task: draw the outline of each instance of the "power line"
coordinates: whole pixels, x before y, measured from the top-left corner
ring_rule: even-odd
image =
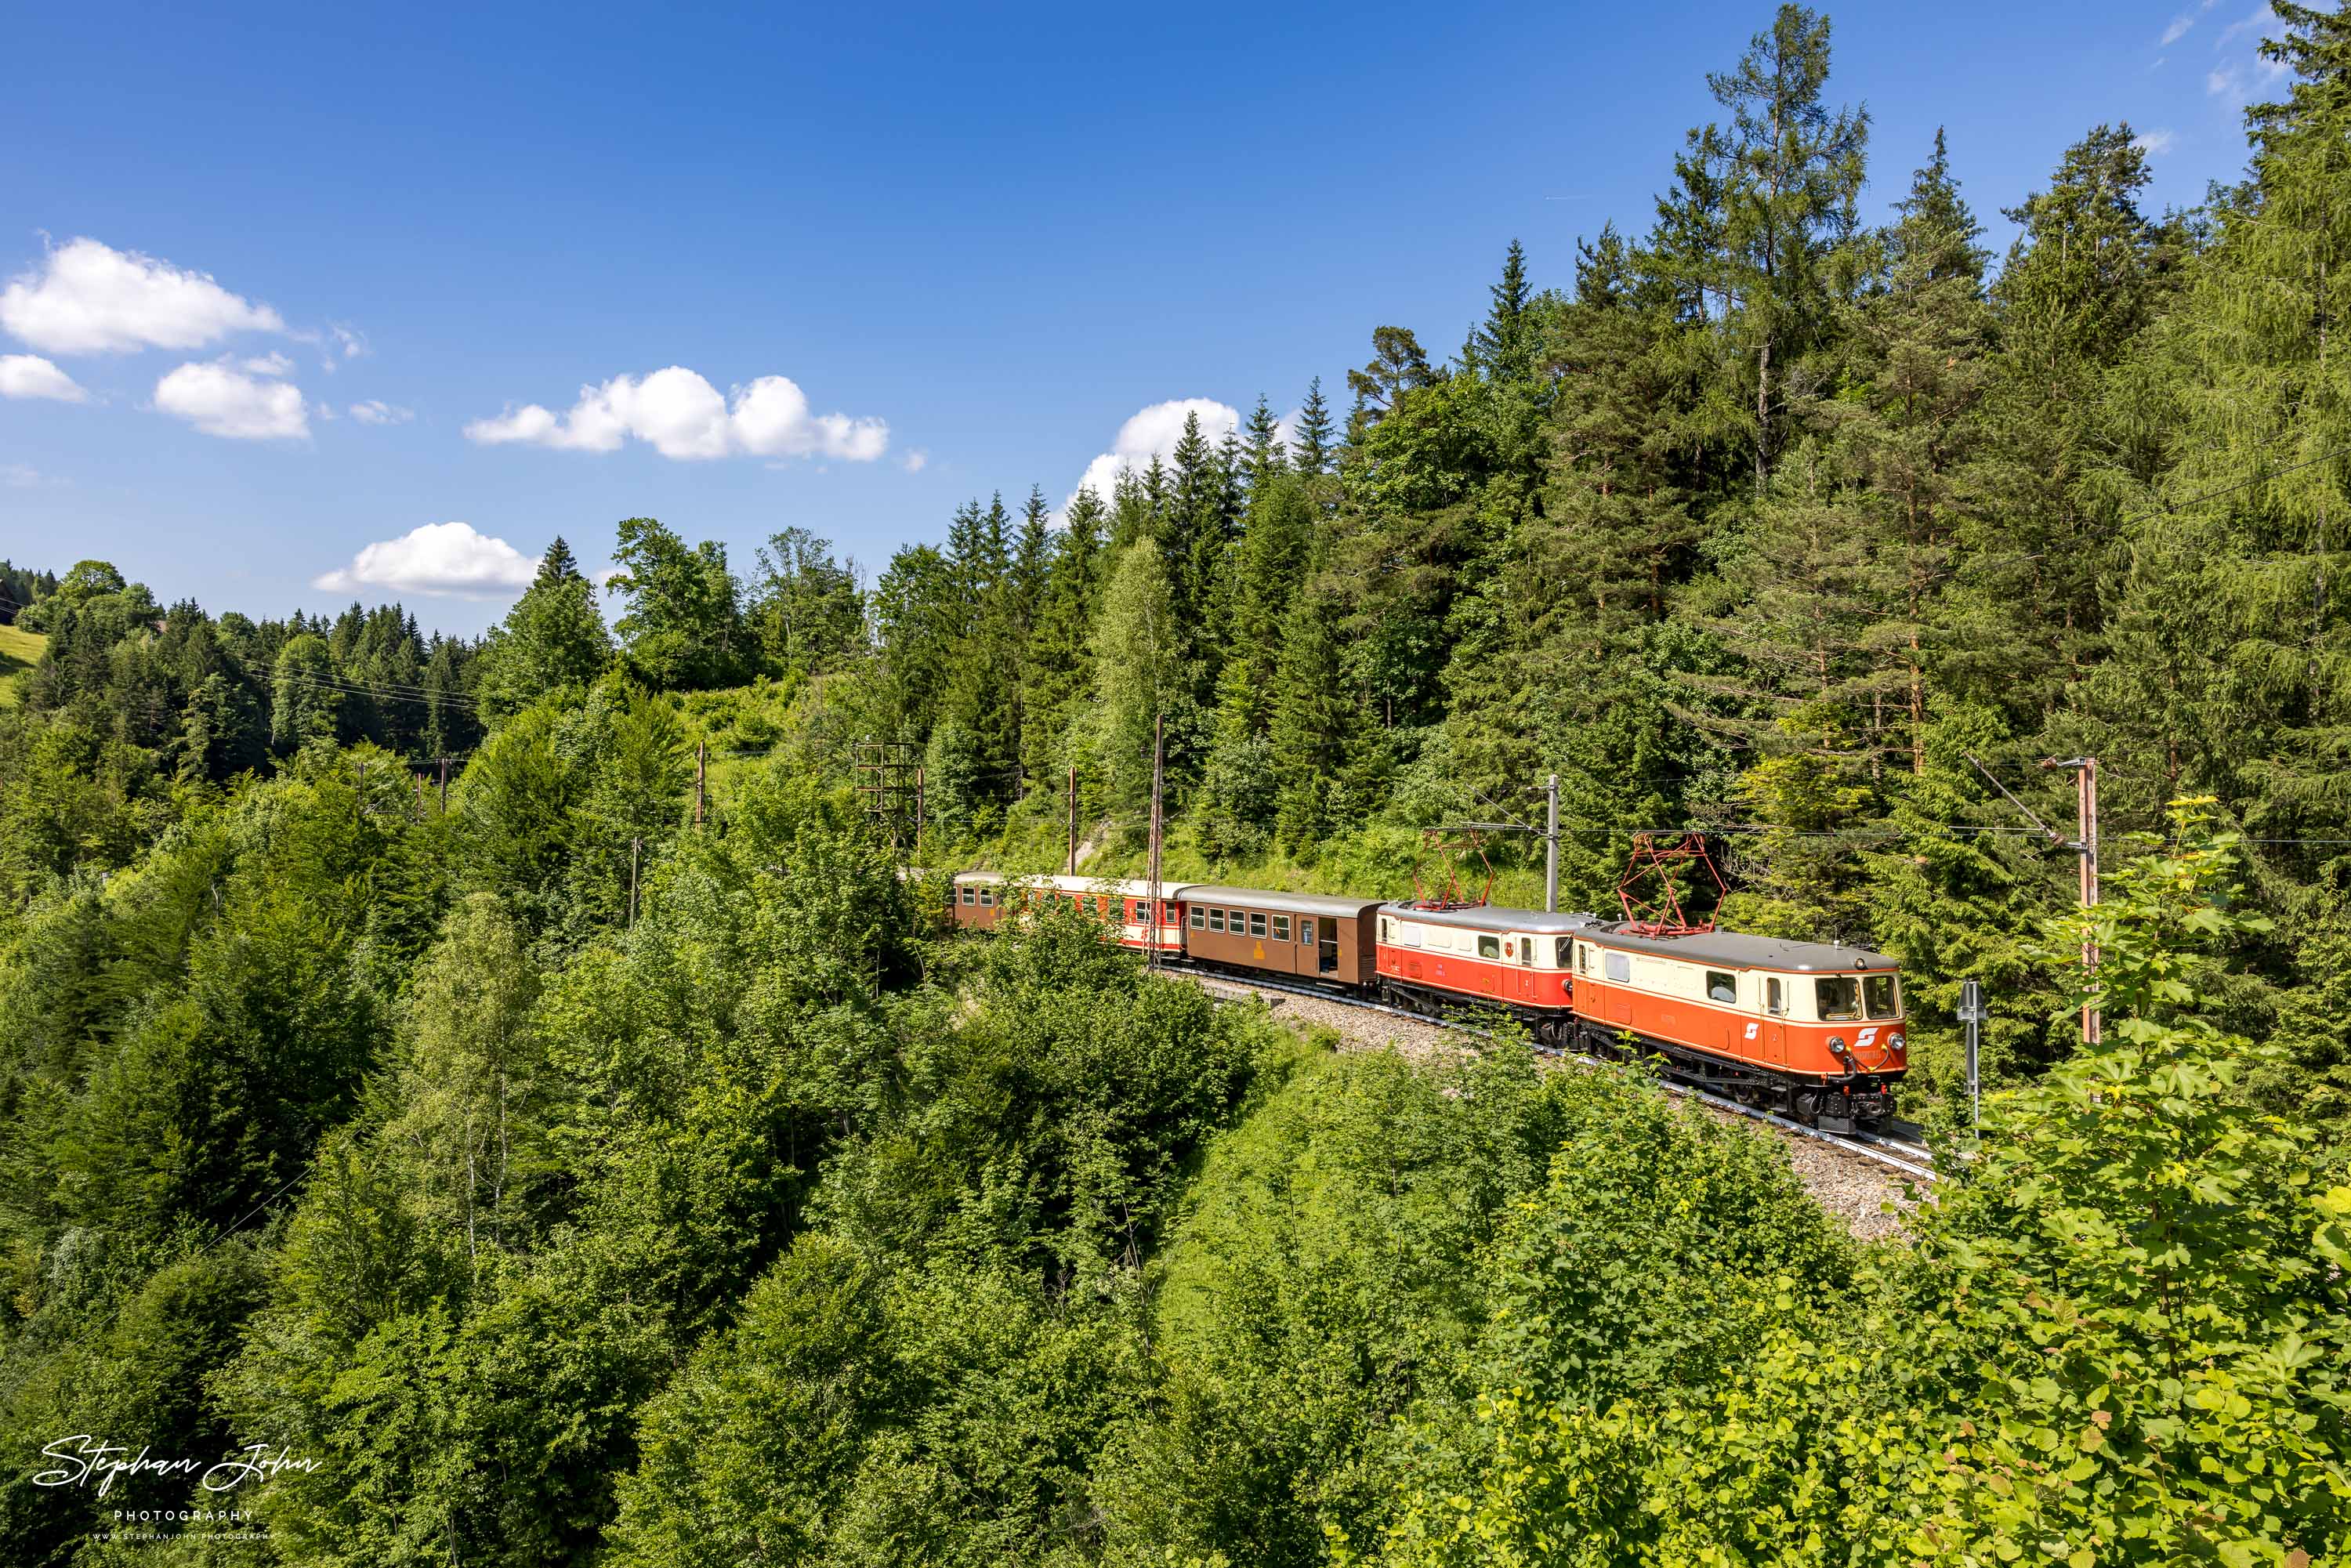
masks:
[[[2239,491],[2327,461],[2351,452],[2351,444],[2337,445],[2315,456],[2284,467],[2270,471],[2234,484],[2210,490],[2177,502],[2167,503],[2156,510],[2140,513],[2122,519],[2116,524],[2117,528],[2199,505],[2205,501]]]

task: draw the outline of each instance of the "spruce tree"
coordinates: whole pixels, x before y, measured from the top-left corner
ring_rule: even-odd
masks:
[[[480,653],[475,686],[482,718],[493,721],[528,706],[552,692],[581,688],[602,673],[611,659],[612,639],[596,602],[594,586],[581,574],[566,542],[559,536],[550,543],[530,587],[489,635]],[[454,672],[444,666],[436,672],[428,667],[427,731],[435,737],[429,745],[430,754],[439,757],[453,747],[455,727],[449,699]]]
[[[1732,120],[1694,131],[1676,169],[1689,216],[1673,242],[1692,286],[1722,300],[1750,368],[1755,481],[1762,489],[1782,440],[1792,361],[1821,341],[1835,291],[1829,258],[1855,234],[1869,122],[1865,109],[1829,110],[1822,97],[1831,68],[1829,19],[1798,5],[1782,4],[1770,30],[1757,34],[1734,70],[1708,75],[1708,88]]]
[[[1505,382],[1522,380],[1531,373],[1534,354],[1528,310],[1533,294],[1527,276],[1523,246],[1515,238],[1510,242],[1499,280],[1489,287],[1491,303],[1487,319],[1474,330],[1470,341],[1470,362],[1489,380]]]
[[[1332,460],[1335,426],[1317,375],[1311,382],[1309,392],[1304,401],[1292,445],[1294,465],[1301,474],[1318,476],[1327,472]]]

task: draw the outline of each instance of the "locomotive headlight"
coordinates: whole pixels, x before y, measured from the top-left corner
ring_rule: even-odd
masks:
[[[1842,1061],[1847,1056],[1847,1047],[1842,1036],[1831,1036],[1827,1042],[1827,1047],[1834,1056]]]
[[[1886,1043],[1889,1050],[1899,1051],[1904,1048],[1906,1041],[1905,1034],[1899,1030],[1894,1030],[1886,1038]]]

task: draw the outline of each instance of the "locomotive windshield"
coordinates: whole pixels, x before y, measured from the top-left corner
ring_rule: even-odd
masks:
[[[1892,1019],[1896,1016],[1896,981],[1892,975],[1866,976],[1864,984],[1864,993],[1869,1017],[1874,1019]]]
[[[1816,979],[1818,1018],[1825,1021],[1859,1020],[1865,1015],[1875,1019],[1890,1019],[1896,1016],[1896,981],[1892,975],[1879,974],[1864,977],[1834,977]]]
[[[1860,981],[1853,977],[1822,977],[1816,981],[1816,996],[1819,1018],[1825,1022],[1858,1019],[1863,1016]]]

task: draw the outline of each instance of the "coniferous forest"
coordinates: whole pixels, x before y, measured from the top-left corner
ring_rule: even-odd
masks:
[[[2351,1553],[2351,13],[2279,1],[2275,99],[2248,111],[2244,176],[2190,211],[2151,212],[2134,130],[2092,124],[2029,193],[1963,191],[1943,145],[1885,147],[1832,67],[1830,19],[1792,5],[1712,47],[1717,116],[1660,155],[1656,213],[1544,257],[1510,243],[1474,323],[1369,324],[1365,360],[1067,504],[987,497],[871,572],[799,528],[739,561],[682,519],[629,518],[602,591],[561,540],[486,639],[431,635],[399,604],[277,621],[172,601],[103,560],[0,565],[0,1560],[30,1563],[978,1564],[2332,1563]],[[1073,796],[1086,873],[1144,866],[1156,729],[1164,731],[1167,876],[1395,896],[1451,873],[1540,904],[1541,841],[1463,822],[1532,823],[1559,776],[1562,906],[1612,912],[1636,831],[1707,834],[1733,929],[1864,945],[1901,959],[1913,1018],[1907,1111],[1933,1130],[1941,1178],[1887,1242],[1857,1241],[1799,1186],[1782,1144],[1671,1100],[1639,1066],[1556,1071],[1506,1038],[1451,1061],[1352,1051],[1142,966],[1062,910],[983,941],[941,929],[941,871],[1061,869]],[[178,1469],[55,1485],[61,1439],[212,1461],[256,1451],[298,1461],[222,1499]],[[2100,759],[2103,903],[2077,911],[2074,817],[2073,758]],[[1981,1136],[1970,1134],[1953,1006],[1970,977],[1991,994]],[[2083,944],[2095,942],[2105,1039],[2082,1040]],[[922,768],[919,810],[871,770],[877,755]],[[233,1530],[120,1521],[238,1508]]]

